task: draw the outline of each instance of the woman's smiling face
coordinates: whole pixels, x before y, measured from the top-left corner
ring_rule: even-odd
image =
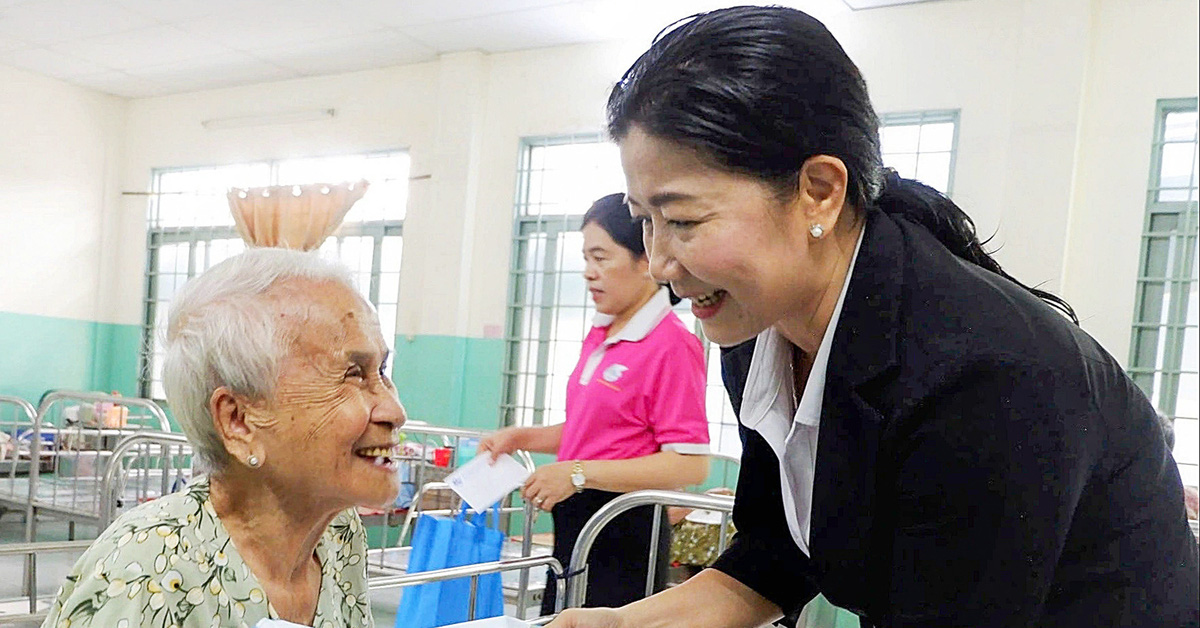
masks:
[[[643,223],[646,248],[655,280],[669,282],[677,294],[691,300],[693,314],[700,320],[707,338],[726,347],[749,339],[786,317],[804,309],[807,295],[817,294],[827,279],[813,276],[808,219],[794,201],[781,200],[775,190],[760,180],[713,167],[693,151],[678,144],[651,136],[635,126],[619,143],[632,215]]]
[[[388,352],[374,310],[361,296],[336,283],[298,280],[272,289],[283,303],[279,316],[295,332],[281,366],[275,394],[256,419],[262,431],[265,463],[263,471],[308,500],[327,507],[376,506],[393,501],[400,488],[395,465],[388,460],[396,455],[397,431],[407,418],[391,381],[384,373]]]

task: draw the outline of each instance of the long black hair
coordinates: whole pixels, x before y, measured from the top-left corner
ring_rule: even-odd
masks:
[[[741,6],[699,14],[681,21],[661,33],[612,90],[607,105],[609,134],[619,142],[635,125],[652,136],[691,148],[720,168],[754,177],[770,185],[781,198],[789,198],[797,191],[800,167],[809,157],[822,154],[839,158],[848,170],[847,201],[866,212],[875,209],[903,217],[926,228],[955,255],[1015,282],[1078,322],[1073,309],[1060,297],[1022,284],[1007,274],[982,246],[971,218],[948,198],[929,186],[900,177],[882,166],[877,118],[863,76],[822,22],[798,10],[779,7]]]
[[[619,245],[628,250],[636,260],[646,258],[646,252],[641,227],[633,220],[624,193],[613,193],[597,199],[585,213],[582,220],[581,229],[590,224],[597,224]],[[675,305],[681,300],[667,285],[671,304]]]

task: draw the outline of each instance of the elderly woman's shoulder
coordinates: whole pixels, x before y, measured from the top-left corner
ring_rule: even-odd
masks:
[[[141,504],[120,516],[106,529],[97,538],[78,561],[73,572],[79,576],[113,573],[114,569],[127,571],[120,576],[135,576],[134,571],[156,572],[162,574],[182,559],[195,560],[202,556],[211,561],[219,559],[211,545],[221,543],[221,538],[225,537],[216,514],[207,498],[208,492],[207,482],[201,479],[182,490]]]
[[[200,479],[182,491],[140,505],[119,517],[97,538],[76,563],[53,604],[46,625],[112,625],[121,618],[139,626],[148,618],[188,615],[206,601],[205,590],[198,583],[217,581],[223,586],[247,579],[249,575],[243,563],[231,559],[227,536],[207,498],[207,483]],[[212,595],[219,595],[221,590],[212,590]],[[208,610],[196,611],[198,617]]]
[[[210,532],[216,532],[218,521],[216,513],[208,499],[208,480],[201,477],[188,484],[183,490],[143,503],[121,515],[97,538],[97,543],[104,541],[114,541],[123,547],[130,533],[141,538],[141,532],[153,531],[159,540],[154,542],[148,533],[142,542],[151,542],[173,548],[178,544],[178,538],[173,538],[169,531],[177,533],[185,528],[211,528]]]

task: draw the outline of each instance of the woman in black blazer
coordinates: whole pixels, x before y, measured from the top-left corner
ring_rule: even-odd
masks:
[[[554,628],[753,627],[794,616],[817,593],[861,616],[866,627],[1195,626],[1199,623],[1197,544],[1186,523],[1181,480],[1151,405],[1114,359],[1080,328],[1066,302],[1013,280],[981,247],[968,216],[937,191],[882,169],[876,118],[858,70],[822,24],[797,10],[741,7],[702,14],[661,35],[614,89],[609,100],[609,130],[620,145],[634,219],[642,222],[653,274],[689,299],[709,338],[725,347],[722,374],[739,418],[744,449],[734,519],[740,534],[717,564],[677,588],[619,609],[571,610],[550,625]]]

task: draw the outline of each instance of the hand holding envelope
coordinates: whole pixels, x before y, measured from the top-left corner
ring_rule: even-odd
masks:
[[[511,456],[507,454],[500,454],[492,463],[491,456],[477,456],[445,478],[445,482],[476,512],[483,512],[512,491],[521,486],[530,475],[530,471]]]

